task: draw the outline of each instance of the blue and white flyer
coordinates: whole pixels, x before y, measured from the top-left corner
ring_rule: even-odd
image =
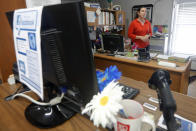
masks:
[[[42,71],[41,50],[41,37],[40,33],[41,27],[41,21],[42,11],[43,7],[34,7],[36,8],[32,8],[15,10],[14,15],[13,24],[14,42],[17,61],[19,71],[19,75],[20,81],[26,85],[39,96],[43,101],[43,80]]]
[[[176,131],[196,131],[196,123],[187,119],[184,118],[176,114],[174,115],[176,120],[179,125],[179,129]],[[158,126],[166,130],[167,130],[167,127],[163,117],[163,116],[162,114],[158,122]]]

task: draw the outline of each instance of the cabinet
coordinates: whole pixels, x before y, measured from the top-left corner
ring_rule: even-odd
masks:
[[[4,81],[2,82],[5,82],[10,74],[12,74],[12,66],[16,59],[14,48],[13,33],[9,24],[6,16],[6,12],[21,8],[25,8],[26,6],[25,0],[1,0],[0,3],[0,10],[1,8],[0,15],[0,79]]]
[[[123,25],[124,27],[125,23],[125,12],[123,11],[115,11],[116,23],[116,25]]]
[[[1,67],[0,69],[0,85],[2,83],[3,79],[1,71]]]

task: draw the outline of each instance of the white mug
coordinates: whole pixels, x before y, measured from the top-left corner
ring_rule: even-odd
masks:
[[[142,105],[136,101],[127,99],[123,100],[122,100],[121,104],[123,107],[124,112],[127,117],[128,115],[128,118],[123,118],[119,116],[117,116],[117,123],[114,125],[115,131],[140,131],[141,129],[142,122],[143,122],[147,123],[151,125],[153,129],[153,131],[155,131],[155,125],[154,120],[153,120],[148,117],[144,115],[144,110]]]

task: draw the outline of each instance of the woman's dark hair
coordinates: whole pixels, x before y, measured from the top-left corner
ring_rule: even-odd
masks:
[[[143,6],[142,6],[138,8],[136,12],[135,18],[134,19],[138,18],[139,17],[138,12],[140,12],[142,8],[147,8]]]

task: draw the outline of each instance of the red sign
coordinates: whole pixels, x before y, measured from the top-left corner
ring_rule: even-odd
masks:
[[[117,131],[129,131],[130,127],[130,125],[122,124],[124,123],[117,122]]]

